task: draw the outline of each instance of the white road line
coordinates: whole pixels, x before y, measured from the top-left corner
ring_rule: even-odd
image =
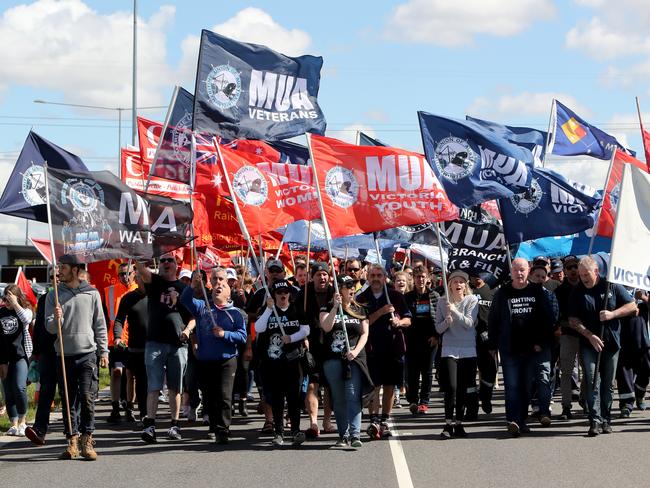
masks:
[[[399,433],[394,422],[392,422],[391,429],[392,435],[389,439],[389,443],[397,478],[399,488],[412,488],[414,487],[404,452],[399,437]]]

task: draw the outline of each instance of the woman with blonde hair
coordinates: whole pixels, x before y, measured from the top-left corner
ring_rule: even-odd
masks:
[[[441,335],[442,345],[441,357],[443,365],[445,386],[444,400],[445,408],[445,426],[441,434],[443,438],[460,437],[467,437],[462,424],[465,413],[466,389],[474,383],[476,364],[476,337],[475,328],[478,312],[478,297],[472,294],[468,284],[469,278],[465,272],[457,270],[448,275],[448,296],[440,299],[436,311],[435,327],[437,332]]]

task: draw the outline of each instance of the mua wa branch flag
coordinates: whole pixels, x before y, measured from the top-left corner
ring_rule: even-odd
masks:
[[[491,199],[506,198],[523,191],[529,187],[531,179],[531,171],[534,165],[534,157],[531,151],[511,143],[497,134],[474,122],[442,117],[418,111],[420,126],[426,158],[443,186],[450,200],[459,207],[469,207]]]
[[[196,81],[193,129],[197,131],[217,135],[227,140],[242,138],[274,141],[309,133],[324,134],[327,122],[317,102],[323,58],[312,56],[288,57],[261,45],[238,42],[204,29],[202,33]]]
[[[500,199],[500,207],[504,230],[507,241],[512,244],[543,237],[562,236],[579,232],[593,227],[597,210],[601,201],[595,189],[567,179],[558,173],[546,168],[534,168],[530,189],[506,199]]]
[[[75,256],[79,262],[85,263],[120,258],[151,259],[183,246],[190,241],[190,231],[193,215],[190,205],[157,195],[147,195],[145,200],[143,196],[125,185],[113,174],[107,171],[91,172],[75,172],[47,167],[53,238],[58,255],[66,254]]]
[[[650,225],[650,175],[634,165],[625,164],[615,228],[608,271],[608,281],[635,288],[650,290]]]
[[[615,138],[596,127],[588,123],[574,112],[554,98],[551,113],[551,119],[549,140],[546,153],[565,156],[585,155],[604,160],[609,160],[616,149],[634,154],[623,147]]]
[[[48,163],[48,167],[76,171],[89,171],[80,158],[45,139],[34,132],[30,131],[0,199],[0,213],[17,217],[43,222],[47,222],[47,211],[46,204],[44,162]]]

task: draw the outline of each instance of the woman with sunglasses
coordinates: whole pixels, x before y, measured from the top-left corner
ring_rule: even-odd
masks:
[[[285,398],[287,405],[291,428],[292,444],[298,446],[304,442],[305,435],[300,428],[300,419],[302,404],[301,396],[303,380],[303,373],[301,365],[301,358],[304,353],[303,342],[309,333],[309,326],[297,307],[291,301],[291,286],[288,281],[282,279],[273,283],[270,288],[273,298],[267,298],[266,308],[255,323],[257,350],[260,355],[260,372],[266,401],[270,403],[273,417],[274,435],[272,445],[277,448],[284,444],[283,430]],[[273,311],[274,306],[277,312],[277,318]]]
[[[29,327],[33,317],[33,311],[22,290],[14,283],[5,288],[3,299],[4,307],[0,307],[0,377],[5,393],[7,411],[11,424],[5,435],[24,436],[26,427],[25,420],[28,404],[26,389],[27,382],[28,364],[33,348],[29,332]]]
[[[360,432],[362,412],[362,391],[372,392],[374,388],[367,367],[365,349],[369,331],[369,324],[363,308],[354,301],[355,284],[351,277],[341,275],[338,279],[340,294],[335,294],[330,305],[321,308],[320,317],[320,325],[325,333],[323,350],[324,360],[323,368],[331,391],[339,438],[333,447],[345,447],[349,444],[353,448],[361,447]],[[350,350],[346,349],[344,327],[347,332]],[[342,304],[343,318],[339,313],[339,308]]]

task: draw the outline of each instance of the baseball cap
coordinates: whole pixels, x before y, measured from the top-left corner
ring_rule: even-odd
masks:
[[[321,262],[317,262],[311,265],[311,274],[312,278],[317,272],[323,271],[329,274],[329,269],[326,263]]]
[[[536,270],[543,270],[546,274],[547,272],[547,270],[546,265],[542,264],[534,264],[530,269],[530,273],[534,272]]]
[[[226,276],[228,280],[231,279],[237,280],[237,274],[234,268],[227,268],[226,271]]]
[[[452,279],[458,277],[462,279],[466,282],[468,282],[469,278],[468,274],[463,271],[459,270],[454,270],[448,275],[447,279],[448,283]]]
[[[551,262],[551,272],[553,273],[557,273],[563,271],[564,267],[562,261],[558,259],[552,259]]]
[[[579,260],[577,256],[573,255],[567,255],[563,260],[564,267],[565,266],[572,264],[579,264]]]
[[[63,254],[58,260],[59,264],[63,264],[74,265],[82,264],[76,255],[68,254]]]
[[[180,273],[179,275],[179,279],[186,278],[187,278],[191,279],[192,273],[190,270],[183,268]]]
[[[545,264],[543,265],[550,264],[550,260],[546,257],[541,255],[536,257],[533,260],[533,264],[543,264],[541,263]]]
[[[352,288],[356,285],[355,284],[354,280],[350,277],[346,275],[341,275],[337,276],[337,282],[340,287],[345,287]]]
[[[282,269],[280,270],[284,270],[284,266],[280,260],[272,259],[266,262],[266,269],[269,270],[273,267],[276,267]]]
[[[279,291],[289,291],[290,293],[291,287],[287,280],[277,280],[272,284],[271,289],[271,294],[275,294]]]

